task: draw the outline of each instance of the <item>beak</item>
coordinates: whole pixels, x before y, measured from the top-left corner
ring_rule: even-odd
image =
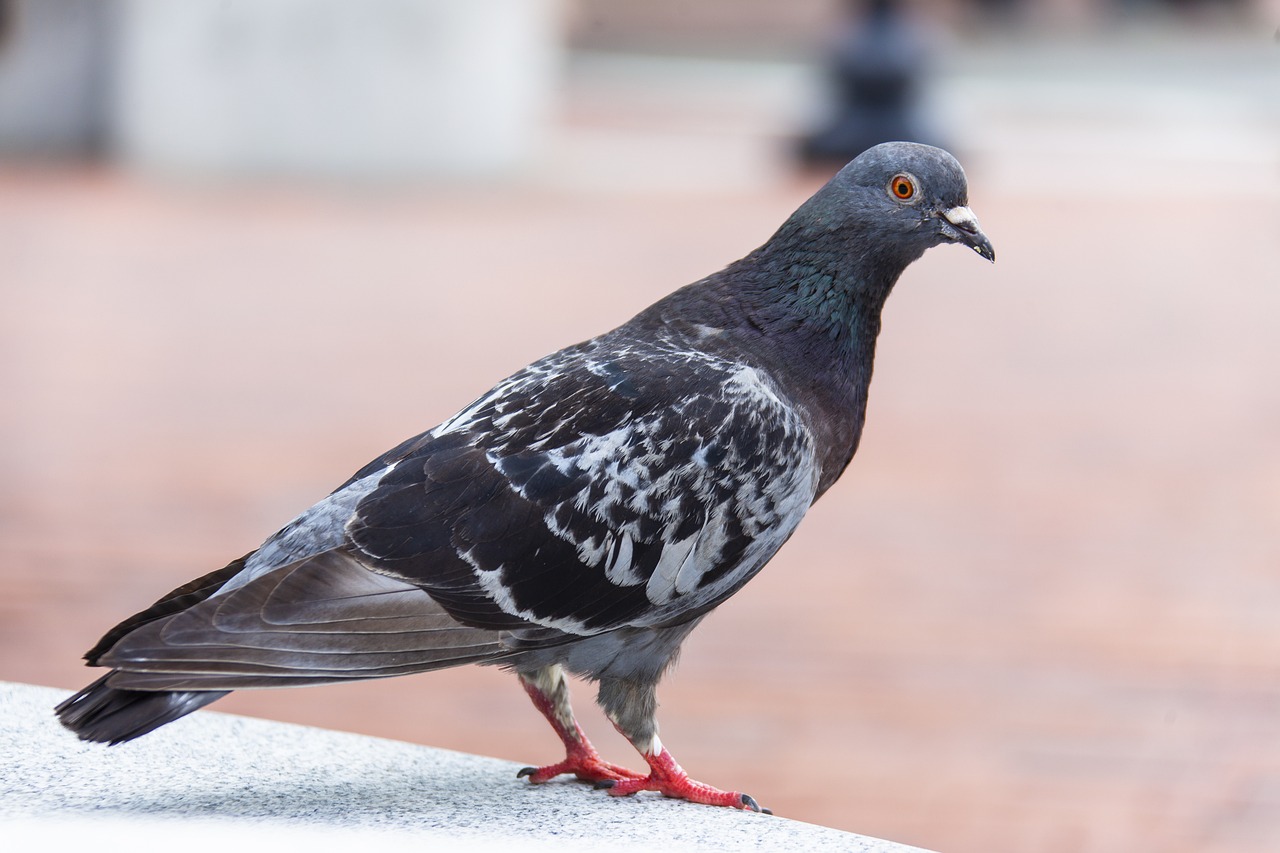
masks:
[[[939,213],[941,234],[949,241],[962,243],[969,246],[982,257],[994,263],[995,255],[990,241],[981,231],[976,217],[967,206],[957,206]]]

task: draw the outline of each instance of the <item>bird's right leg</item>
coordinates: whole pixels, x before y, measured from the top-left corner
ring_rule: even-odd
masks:
[[[527,694],[561,739],[566,749],[566,758],[561,762],[540,767],[525,767],[518,773],[519,777],[528,777],[531,783],[540,784],[560,775],[572,773],[580,780],[597,783],[646,778],[645,775],[604,761],[589,740],[575,718],[569,702],[568,686],[562,668],[557,664],[537,670],[517,673]]]
[[[721,790],[691,779],[675,760],[659,739],[655,714],[657,706],[654,681],[633,681],[605,678],[600,680],[599,704],[618,729],[641,753],[652,771],[647,776],[597,783],[597,787],[607,788],[612,796],[628,796],[641,791],[657,791],[665,796],[708,805],[723,806],[771,814],[770,810],[761,808],[753,797],[740,792]]]

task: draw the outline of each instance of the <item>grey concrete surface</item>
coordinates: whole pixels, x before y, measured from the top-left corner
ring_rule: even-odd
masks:
[[[375,738],[202,711],[139,740],[113,748],[81,743],[57,725],[50,710],[67,693],[49,688],[0,681],[0,833],[12,840],[38,841],[41,850],[179,847],[185,851],[266,849],[489,850],[785,850],[907,853],[915,848],[776,817],[697,806],[649,795],[617,800],[580,783],[554,782],[536,788],[516,779],[516,763]]]

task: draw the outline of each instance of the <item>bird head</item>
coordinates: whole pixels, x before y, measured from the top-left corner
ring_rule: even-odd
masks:
[[[980,229],[977,218],[968,206],[967,182],[963,169],[953,156],[939,148],[909,142],[888,142],[868,149],[844,167],[832,182],[847,212],[864,224],[870,223],[877,235],[916,258],[930,247],[944,243],[959,243],[970,247],[982,257],[994,263],[994,251],[990,241]]]

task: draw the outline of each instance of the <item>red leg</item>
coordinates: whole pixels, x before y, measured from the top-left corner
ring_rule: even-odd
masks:
[[[744,793],[723,791],[702,783],[691,780],[655,735],[650,748],[642,754],[652,770],[648,776],[614,781],[602,780],[597,787],[607,787],[612,796],[627,796],[642,791],[657,791],[666,796],[703,804],[735,808],[772,814],[768,809],[762,809],[752,797]]]
[[[573,774],[580,780],[598,783],[608,783],[645,778],[642,774],[604,761],[590,742],[574,717],[568,699],[568,691],[562,670],[557,665],[531,674],[519,673],[521,683],[534,704],[552,726],[564,744],[567,757],[561,762],[540,767],[525,767],[519,773],[519,777],[528,777],[531,783],[540,784],[562,774]]]

